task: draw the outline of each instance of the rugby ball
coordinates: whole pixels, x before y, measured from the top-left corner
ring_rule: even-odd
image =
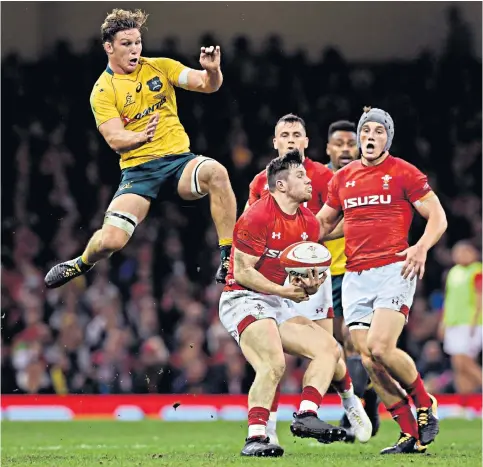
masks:
[[[280,257],[280,264],[290,276],[306,278],[307,276],[307,269],[318,267],[319,276],[330,267],[332,258],[328,249],[324,246],[318,243],[306,241],[302,241],[291,245],[284,250]]]

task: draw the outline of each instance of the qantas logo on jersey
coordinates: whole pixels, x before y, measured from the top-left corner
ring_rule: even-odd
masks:
[[[346,209],[361,206],[370,205],[391,204],[391,195],[371,195],[367,196],[353,198],[349,198],[344,200],[344,208]]]
[[[123,122],[125,126],[131,122],[135,120],[139,120],[148,115],[159,109],[166,101],[167,99],[165,95],[159,94],[156,98],[160,98],[160,101],[137,114],[132,118],[128,117],[126,114],[121,117]]]

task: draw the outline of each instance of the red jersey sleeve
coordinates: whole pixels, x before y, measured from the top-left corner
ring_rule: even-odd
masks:
[[[268,228],[266,220],[261,214],[261,212],[251,210],[246,214],[242,214],[242,215],[237,222],[234,233],[233,245],[239,250],[247,254],[259,257],[265,252],[267,241],[267,234]],[[257,209],[258,206],[253,209]]]
[[[475,275],[474,280],[474,284],[475,290],[477,293],[481,293],[482,292],[483,274],[481,273],[479,273]]]
[[[422,198],[427,194],[431,192],[432,190],[428,182],[427,176],[422,173],[421,171],[411,164],[406,163],[404,173],[404,188],[405,194],[408,200],[412,203],[414,203]]]
[[[328,194],[328,187],[330,182],[333,177],[333,172],[322,164],[317,164],[317,168],[314,176],[312,180],[312,184],[315,191],[320,194],[320,201],[325,204],[327,202]]]
[[[262,187],[263,182],[263,178],[262,173],[258,173],[252,181],[249,186],[249,195],[248,204],[251,205],[256,201],[260,199],[261,198],[263,186]]]
[[[327,199],[325,204],[334,209],[338,211],[342,211],[342,206],[339,195],[339,178],[336,173],[332,178],[329,183],[328,188],[328,194]]]

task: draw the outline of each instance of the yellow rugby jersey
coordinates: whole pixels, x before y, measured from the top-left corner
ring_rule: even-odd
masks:
[[[333,276],[338,275],[344,274],[346,271],[346,267],[345,244],[345,240],[343,237],[338,239],[327,241],[323,243],[330,252],[332,257],[332,261],[330,271]]]
[[[324,244],[330,252],[332,257],[332,263],[330,269],[331,275],[340,275],[346,273],[346,263],[347,259],[345,253],[345,241],[344,237],[326,242]],[[331,162],[326,166],[333,171],[333,168]]]
[[[145,128],[149,119],[153,112],[159,112],[160,118],[153,140],[134,150],[121,154],[120,165],[122,169],[138,165],[156,158],[188,152],[190,144],[189,138],[179,120],[174,86],[179,86],[178,82],[180,74],[186,67],[179,62],[168,58],[149,58],[141,57],[138,66],[133,73],[126,75],[115,74],[108,66],[94,85],[90,98],[91,107],[98,127],[107,121],[114,118],[121,118],[126,129],[137,132],[142,132]]]

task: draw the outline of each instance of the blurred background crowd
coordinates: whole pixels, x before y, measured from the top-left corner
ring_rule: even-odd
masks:
[[[103,214],[120,181],[118,159],[97,132],[88,99],[93,85],[107,63],[99,41],[93,41],[90,51],[74,55],[68,42],[59,42],[53,52],[29,63],[12,54],[2,60],[2,271],[1,294],[2,393],[245,393],[253,376],[234,341],[218,321],[218,300],[222,288],[213,279],[219,260],[216,232],[212,226],[207,199],[194,203],[158,203],[124,250],[98,265],[87,276],[76,279],[63,288],[46,291],[42,277],[54,263],[79,256],[92,233],[102,225]],[[325,48],[317,62],[309,61],[304,50],[287,55],[280,37],[267,36],[263,50],[254,52],[249,37],[236,37],[229,53],[222,42],[224,83],[220,91],[208,96],[177,90],[179,116],[191,139],[191,151],[217,159],[227,166],[241,213],[247,200],[249,183],[275,154],[270,143],[277,118],[292,111],[305,119],[310,140],[309,158],[326,163],[325,148],[329,123],[339,119],[357,121],[365,104],[383,108],[393,115],[396,130],[392,153],[405,159],[429,174],[431,185],[440,197],[448,215],[449,230],[429,255],[426,276],[419,284],[416,298],[400,344],[414,357],[431,392],[454,392],[452,371],[438,333],[443,307],[445,277],[452,264],[451,248],[458,240],[469,240],[481,253],[481,103],[482,99],[481,60],[475,58],[470,31],[454,9],[445,46],[437,55],[425,51],[412,61],[348,62],[336,48]],[[197,69],[198,53],[188,56],[181,53],[175,36],[160,44],[146,44],[145,56],[167,56]],[[283,392],[298,392],[305,362],[287,356],[287,370],[283,382]],[[416,215],[411,232],[412,240],[419,238],[426,223]],[[216,36],[200,37],[200,44],[219,44]]]

